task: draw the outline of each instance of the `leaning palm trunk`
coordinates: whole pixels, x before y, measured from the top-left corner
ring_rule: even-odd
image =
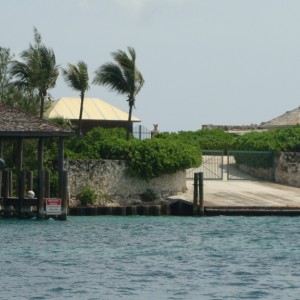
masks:
[[[80,112],[79,118],[78,129],[78,136],[82,136],[82,119],[83,111],[84,97],[84,93],[81,93],[81,97]]]
[[[40,117],[42,120],[44,113],[44,98],[42,94],[40,97]]]
[[[42,92],[39,93],[40,103],[40,118],[42,119],[44,115],[45,105],[45,94]]]
[[[78,61],[77,65],[69,64],[67,69],[63,69],[63,75],[65,80],[69,86],[73,89],[77,91],[80,91],[81,102],[80,107],[79,118],[78,122],[77,135],[80,136],[82,135],[82,121],[83,109],[85,93],[89,88],[89,84],[88,83],[89,79],[87,65],[82,61]]]
[[[129,102],[129,109],[128,122],[127,127],[126,138],[127,142],[129,139],[130,133],[132,130],[132,126],[131,122],[132,116],[132,109],[134,104],[134,100],[128,100]]]

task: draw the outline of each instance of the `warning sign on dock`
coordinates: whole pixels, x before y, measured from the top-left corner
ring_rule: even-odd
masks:
[[[47,198],[46,201],[46,214],[49,215],[60,215],[61,213],[61,199],[57,198]]]

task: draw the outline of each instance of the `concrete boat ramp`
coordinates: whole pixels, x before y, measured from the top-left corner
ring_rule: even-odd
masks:
[[[203,196],[204,202],[204,211],[205,215],[275,215],[300,216],[300,188],[292,187],[271,182],[250,180],[204,180]],[[181,195],[173,196],[168,199],[175,201],[178,200],[190,205],[193,203],[194,188],[194,184],[193,180],[186,180],[187,192]]]

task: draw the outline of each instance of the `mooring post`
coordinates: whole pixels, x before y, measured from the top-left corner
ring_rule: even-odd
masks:
[[[7,200],[10,196],[9,192],[9,169],[8,171],[7,169],[2,172],[3,186],[3,199],[4,197],[3,204],[3,211],[5,216],[10,214],[10,208],[7,204]]]
[[[38,216],[39,219],[43,219],[45,216],[44,199],[44,171],[39,171],[39,178],[38,183],[39,181],[38,201],[38,206],[37,210]]]
[[[60,220],[64,221],[67,220],[68,206],[68,174],[66,170],[62,171],[62,182],[60,194],[62,203],[62,210],[60,218]]]
[[[203,194],[204,190],[203,177],[203,172],[199,172],[199,177],[198,175],[199,181],[199,214],[200,216],[204,216],[204,192]]]
[[[8,170],[8,194],[9,192],[8,197],[12,197],[13,191],[13,174],[11,170]]]
[[[198,194],[199,196],[198,191],[198,180],[199,176],[198,173],[194,173],[194,187],[193,204],[193,215],[197,215],[198,213]]]
[[[2,172],[3,184],[3,196],[4,198],[8,198],[10,196],[9,193],[9,170],[5,170]]]
[[[2,158],[0,158],[0,198],[2,195],[2,182],[3,178],[2,176],[4,169],[5,171],[6,164],[5,166],[5,162]],[[3,200],[1,204],[0,202],[0,209],[1,211],[3,207]],[[3,156],[2,145],[1,148],[1,157],[2,157]],[[0,145],[4,142],[2,141],[1,140]]]
[[[45,179],[45,185],[44,194],[45,198],[50,198],[50,173],[49,171],[45,171],[44,175],[45,173],[44,181]]]
[[[19,217],[23,217],[24,208],[25,204],[24,205],[25,189],[26,175],[26,171],[21,171],[19,175],[18,190],[18,209]]]

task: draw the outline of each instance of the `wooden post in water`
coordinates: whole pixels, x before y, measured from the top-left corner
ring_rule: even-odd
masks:
[[[193,215],[198,215],[198,194],[199,196],[198,191],[198,180],[199,176],[198,173],[194,173],[194,187],[193,204]]]
[[[199,172],[199,178],[198,176],[199,180],[199,214],[200,216],[204,216],[204,191],[203,176],[203,172]]]
[[[44,200],[44,178],[43,163],[44,159],[43,155],[44,147],[44,140],[43,138],[39,138],[38,145],[38,177],[39,175],[38,182],[38,201],[37,214],[38,218],[42,219],[45,217]]]
[[[8,197],[12,197],[13,191],[13,175],[11,170],[8,170]]]
[[[10,215],[10,208],[7,204],[7,197],[8,199],[10,195],[9,192],[9,170],[5,170],[2,172],[3,186],[3,199],[4,197],[3,206],[3,210],[4,216]]]
[[[45,217],[44,200],[44,173],[43,171],[39,171],[38,188],[38,205],[37,209],[38,217],[39,219],[43,219]]]
[[[23,147],[24,145],[23,140],[22,138],[18,138],[17,141],[17,148],[16,167],[16,192],[18,199],[16,207],[17,214],[20,216],[21,214],[21,208],[23,203],[24,195],[24,191],[22,191],[24,187],[25,181],[23,181],[22,174],[21,176],[23,165]],[[22,195],[23,192],[23,197]]]
[[[9,170],[4,170],[2,174],[3,178],[3,196],[4,198],[8,198],[9,196]]]
[[[68,175],[67,171],[62,171],[62,182],[60,194],[61,196],[62,206],[62,210],[60,220],[64,220],[63,221],[67,220],[67,213],[68,205],[67,196],[68,194],[67,189],[68,179]]]
[[[48,171],[43,172],[45,173],[45,187],[44,194],[45,198],[50,198],[50,172]]]
[[[3,155],[2,147],[1,145],[1,150],[0,165],[0,197],[2,197],[2,177],[3,179],[2,175],[4,170],[5,170],[6,164],[5,166],[5,161],[1,158]],[[1,204],[0,205],[0,210],[2,210],[2,208],[3,208]],[[2,140],[1,143],[3,142]]]
[[[25,171],[21,171],[19,176],[18,197],[19,201],[19,205],[18,209],[19,217],[24,217],[24,209],[25,187],[26,177],[26,173]]]

